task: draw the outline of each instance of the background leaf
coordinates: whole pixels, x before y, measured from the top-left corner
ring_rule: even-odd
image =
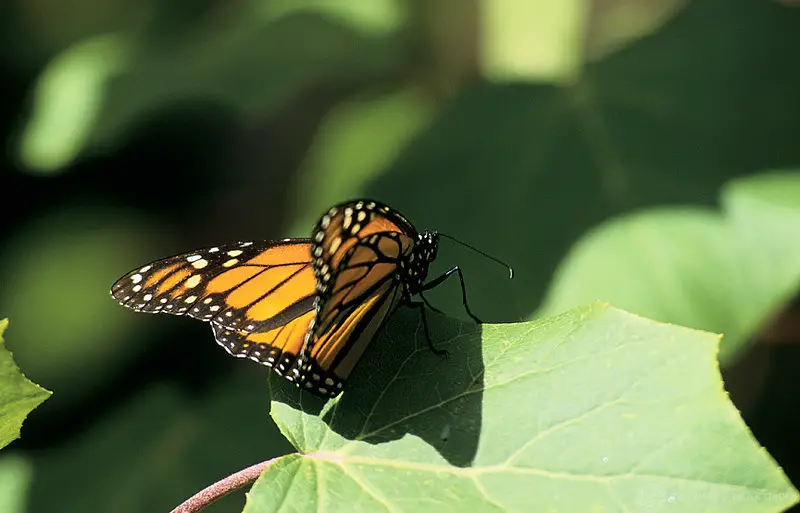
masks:
[[[482,70],[487,79],[501,81],[514,80],[569,81],[579,74],[582,61],[582,39],[578,35],[583,33],[591,3],[583,0],[571,0],[556,2],[529,0],[479,1],[481,9],[482,33],[480,53]]]
[[[20,141],[20,159],[30,169],[39,173],[51,173],[60,171],[85,148],[104,105],[98,98],[104,96],[106,86],[113,76],[125,67],[127,56],[126,47],[130,44],[121,37],[99,36],[75,45],[54,59],[40,78],[34,97],[34,111]]]
[[[406,397],[416,391],[408,382],[427,370],[416,366],[435,357],[425,353],[419,342],[406,348],[394,372],[377,373],[384,361],[368,356],[371,387],[362,368],[352,382],[354,393],[348,392],[320,417],[304,414],[313,405],[273,403],[273,417],[303,453],[287,457],[266,470],[252,489],[245,512],[269,511],[292,505],[335,511],[417,511],[436,507],[480,511],[529,511],[533,509],[575,511],[667,511],[677,507],[684,511],[779,511],[797,502],[799,495],[768,455],[760,449],[725,394],[715,360],[719,336],[675,326],[661,324],[596,303],[548,319],[511,325],[484,326],[482,359],[471,361],[470,380],[461,379],[465,370],[444,362],[423,394],[429,401],[416,406]],[[479,435],[469,467],[451,466],[446,459],[448,442],[460,444],[465,433]],[[477,333],[455,331],[444,346],[460,359]],[[402,351],[391,334],[375,345],[392,346],[393,355]],[[440,437],[435,442],[421,439],[420,432],[436,430]],[[477,396],[481,407],[475,412],[463,406]],[[358,424],[356,436],[346,430]]]
[[[686,0],[598,0],[590,3],[593,5],[587,25],[585,46],[587,59],[592,60],[606,56],[610,53],[623,47],[631,41],[648,35],[668,21],[689,4]]]
[[[3,335],[8,325],[8,319],[1,319],[0,324],[0,448],[4,447],[20,436],[20,430],[23,422],[29,413],[49,397],[52,393],[27,379],[20,371],[14,362],[11,353],[6,350]]]
[[[408,15],[408,4],[402,0],[377,0],[369,2],[352,3],[346,0],[275,0],[270,2],[264,2],[261,6],[262,12],[272,19],[299,12],[312,12],[324,14],[334,19],[345,21],[352,27],[365,34],[374,35],[384,35],[397,30],[402,27]]]
[[[142,41],[131,41],[122,34],[94,39],[80,44],[54,61],[40,79],[34,118],[26,128],[20,156],[28,168],[44,172],[59,170],[87,151],[119,144],[121,137],[178,97],[185,108],[211,101],[210,107],[220,106],[238,114],[254,112],[264,115],[275,111],[281,103],[323,78],[337,78],[345,82],[356,82],[381,73],[391,60],[393,42],[387,37],[357,35],[341,23],[312,13],[287,14],[271,22],[253,13],[241,13],[237,16],[220,16],[209,21],[207,26],[151,46]],[[80,110],[53,96],[70,93]],[[293,43],[297,37],[302,37],[303,44]],[[280,68],[280,73],[269,72]]]
[[[0,511],[8,513],[23,513],[27,511],[28,493],[32,476],[32,466],[29,460],[18,454],[11,454],[5,453],[0,459]]]
[[[722,363],[729,363],[766,322],[800,289],[800,173],[772,173],[734,182],[724,189],[722,197],[723,213],[689,207],[664,208],[638,213],[605,223],[579,241],[559,269],[539,315],[550,315],[596,299],[610,302],[622,308],[666,322],[725,333],[720,355]]]

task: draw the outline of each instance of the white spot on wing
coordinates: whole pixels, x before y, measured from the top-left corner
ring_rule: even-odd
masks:
[[[193,288],[195,287],[200,283],[202,279],[201,275],[197,274],[190,277],[184,282],[184,286],[188,288]]]

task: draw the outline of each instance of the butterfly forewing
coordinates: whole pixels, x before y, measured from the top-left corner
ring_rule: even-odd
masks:
[[[312,307],[316,281],[310,263],[310,247],[308,239],[290,239],[279,241],[243,242],[219,246],[182,254],[156,261],[130,272],[118,280],[112,287],[112,294],[122,305],[138,311],[155,313],[159,312],[188,316],[215,323],[226,328],[246,333],[270,331],[309,311]]]
[[[395,276],[399,263],[413,245],[411,239],[397,232],[382,232],[367,236],[348,249],[342,258],[336,271],[326,280],[328,284],[324,292],[320,292],[320,307],[317,313],[315,324],[316,332],[326,332],[339,324],[368,298],[376,294],[386,293],[385,284],[398,285]]]
[[[327,394],[336,395],[378,329],[403,298],[403,283],[398,278],[398,267],[413,254],[416,231],[406,219],[386,206],[376,202],[358,201],[334,207],[321,219],[313,231],[311,244],[312,264],[317,281],[316,314],[295,372],[299,384],[321,395]]]

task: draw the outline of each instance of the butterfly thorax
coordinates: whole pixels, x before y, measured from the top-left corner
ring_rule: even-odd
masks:
[[[409,255],[405,258],[401,260],[396,273],[396,279],[405,284],[407,293],[413,295],[421,291],[427,277],[430,263],[436,258],[438,246],[438,233],[426,231],[418,234],[413,248]]]

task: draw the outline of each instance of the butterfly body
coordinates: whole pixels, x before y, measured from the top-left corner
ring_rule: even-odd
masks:
[[[243,242],[182,254],[156,261],[128,273],[112,285],[112,294],[122,305],[138,311],[187,315],[211,323],[216,341],[234,356],[253,360],[268,366],[288,380],[320,397],[336,397],[342,390],[346,380],[379,328],[400,304],[419,305],[410,299],[431,286],[425,284],[429,266],[437,254],[438,236],[436,232],[418,232],[406,218],[386,205],[372,200],[356,200],[337,205],[328,210],[315,225],[310,239],[285,239],[277,241]],[[433,282],[439,283],[457,271],[455,267]]]

